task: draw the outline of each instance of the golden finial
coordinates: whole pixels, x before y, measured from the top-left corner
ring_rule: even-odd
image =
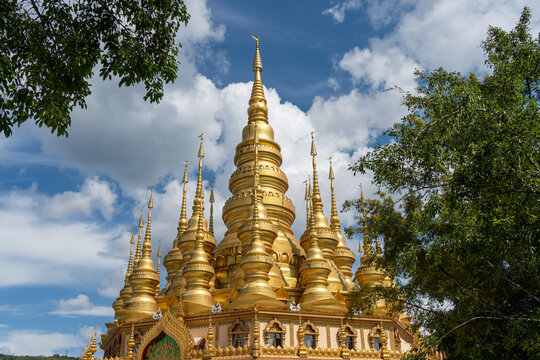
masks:
[[[138,226],[139,230],[138,235],[138,240],[137,244],[135,257],[134,262],[134,267],[138,265],[137,264],[141,257],[141,241],[143,225],[143,208],[141,208],[141,213]]]
[[[379,237],[377,236],[375,241],[376,245],[375,247],[376,249],[376,255],[379,257],[383,256],[382,255],[382,251],[381,246],[379,241]]]
[[[312,201],[315,203],[319,203],[321,202],[320,191],[318,181],[318,175],[316,165],[316,159],[317,153],[314,140],[314,134],[315,133],[311,132],[311,137],[312,139],[310,155],[312,156],[313,176],[313,192]],[[321,212],[322,210],[322,203],[321,205]]]
[[[209,227],[209,231],[214,237],[214,230],[213,211],[213,205],[215,201],[213,187],[213,182],[211,182],[211,192],[209,201],[210,203],[210,214]]]
[[[198,154],[199,159],[200,158],[204,158],[203,141],[203,133],[202,133],[198,136],[200,139],[200,146]]]
[[[126,279],[128,279],[133,270],[132,264],[133,256],[133,249],[135,241],[134,232],[135,234],[135,226],[133,226],[131,239],[130,242],[130,253],[129,257],[128,266],[126,274]]]
[[[198,171],[197,187],[196,192],[196,198],[203,199],[204,197],[203,187],[202,166],[202,159],[204,158],[203,139],[203,133],[202,133],[198,136],[200,139],[200,145],[198,153],[199,162]]]
[[[183,195],[182,200],[181,211],[178,225],[177,230],[177,240],[181,234],[187,229],[187,220],[186,199],[187,187],[188,179],[187,163],[189,162],[185,161],[183,162],[185,166],[183,180],[182,179],[183,185]]]
[[[260,120],[268,123],[268,110],[264,93],[264,91],[261,79],[262,63],[260,55],[259,44],[259,37],[251,35],[256,41],[256,47],[254,60],[253,65],[253,70],[255,73],[251,96],[249,102],[248,115],[248,119],[249,123]]]
[[[145,249],[148,249],[148,253],[147,256],[150,256],[151,248],[151,211],[153,207],[153,187],[152,187],[150,192],[150,196],[148,204],[148,208],[149,210],[147,220],[147,225],[145,235],[145,239],[143,245],[143,256],[145,255],[144,253]]]
[[[260,55],[259,44],[259,36],[257,36],[251,35],[251,36],[256,42],[256,51],[253,64],[253,70],[254,72],[263,70],[262,63]]]

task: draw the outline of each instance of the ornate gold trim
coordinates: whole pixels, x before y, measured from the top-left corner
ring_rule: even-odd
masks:
[[[180,360],[185,360],[188,358],[188,354],[193,347],[193,340],[183,321],[177,314],[173,314],[168,310],[157,323],[153,327],[148,330],[141,340],[141,344],[138,348],[134,358],[136,360],[143,360],[143,356],[150,345],[163,333],[164,333],[174,339],[181,351],[180,350],[181,355]]]

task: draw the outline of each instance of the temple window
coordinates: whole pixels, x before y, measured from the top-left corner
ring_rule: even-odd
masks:
[[[384,330],[383,328],[377,325],[371,329],[371,330],[368,337],[369,337],[370,348],[371,348],[377,351],[381,350],[382,346],[381,337],[381,335]]]
[[[231,345],[235,348],[241,347],[242,348],[247,344],[249,333],[249,329],[245,322],[237,319],[233,325],[229,327],[228,332],[229,340]]]
[[[305,327],[304,343],[307,348],[313,348],[313,350],[316,346],[315,330],[309,325]]]
[[[355,348],[355,335],[349,325],[346,327],[345,328],[345,335],[346,333],[345,342],[345,346],[349,349],[351,350]]]
[[[313,348],[313,349],[317,347],[318,336],[319,334],[317,327],[309,321],[308,321],[303,324],[304,332],[304,343],[307,348]]]
[[[285,328],[276,318],[267,325],[264,331],[266,342],[269,346],[279,347],[283,347],[284,345],[285,332]]]

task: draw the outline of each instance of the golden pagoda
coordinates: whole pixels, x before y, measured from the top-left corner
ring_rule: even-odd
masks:
[[[229,180],[230,197],[224,203],[222,219],[227,229],[223,238],[216,240],[214,233],[213,205],[214,201],[213,183],[210,190],[210,217],[208,222],[204,215],[203,159],[204,155],[202,133],[198,155],[198,175],[191,216],[188,221],[186,201],[188,167],[185,161],[183,188],[177,234],[164,249],[163,265],[167,272],[164,285],[159,282],[161,246],[156,269],[151,258],[151,211],[153,207],[152,192],[149,199],[147,227],[141,249],[143,218],[141,211],[137,246],[134,259],[135,230],[132,234],[130,254],[123,287],[113,305],[115,312],[115,321],[107,324],[107,333],[102,335],[100,344],[106,360],[189,359],[295,359],[299,358],[352,359],[400,359],[413,345],[413,335],[409,327],[409,317],[404,314],[387,314],[385,303],[376,303],[371,316],[348,310],[350,292],[359,285],[372,286],[391,283],[390,273],[374,265],[373,257],[381,255],[381,247],[375,238],[375,256],[367,227],[364,232],[361,263],[353,278],[354,253],[347,247],[338,216],[334,186],[343,186],[335,176],[330,159],[330,222],[325,215],[317,171],[315,137],[311,134],[312,175],[306,183],[306,229],[298,241],[291,228],[297,214],[293,203],[286,195],[289,185],[287,177],[280,167],[282,163],[281,147],[276,140],[270,123],[261,75],[263,69],[258,37],[255,37],[255,54],[253,65],[254,79],[248,106],[248,118],[233,160],[236,167]],[[82,359],[94,358],[95,340],[89,342]]]

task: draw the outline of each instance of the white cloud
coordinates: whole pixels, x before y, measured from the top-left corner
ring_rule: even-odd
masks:
[[[52,314],[59,315],[72,316],[76,315],[95,316],[103,316],[110,317],[114,316],[114,310],[109,306],[97,306],[91,302],[88,296],[83,294],[80,294],[74,298],[68,299],[60,299],[57,309],[50,313]]]
[[[87,216],[91,215],[93,211],[100,211],[105,218],[110,219],[113,214],[117,196],[113,191],[109,183],[95,177],[85,179],[80,192],[68,191],[60,194],[56,194],[43,204],[41,210],[44,216],[61,219],[70,216],[79,214]]]
[[[64,353],[66,350],[73,349],[78,353],[87,343],[89,337],[93,335],[95,328],[87,327],[81,327],[76,334],[56,332],[46,332],[39,330],[32,329],[14,330],[6,333],[6,336],[0,340],[0,353],[10,354],[23,355],[35,355],[50,356],[56,353]],[[97,328],[98,340],[102,330]]]
[[[110,212],[111,200],[114,196],[106,182],[87,178],[81,192],[70,191],[52,196],[39,193],[35,184],[31,188],[24,190],[13,190],[0,194],[0,226],[3,230],[0,239],[0,246],[2,250],[0,257],[0,286],[28,285],[75,284],[83,282],[94,283],[108,273],[119,268],[122,263],[110,249],[111,240],[130,236],[117,227],[106,227],[88,217],[79,215],[91,214],[97,210]],[[63,205],[58,199],[65,199],[69,204]],[[125,248],[130,243],[125,239]],[[101,202],[102,197],[108,199]]]
[[[323,11],[322,14],[327,15],[331,15],[337,23],[342,23],[345,19],[345,15],[346,11],[351,10],[356,10],[360,9],[361,5],[361,0],[346,0],[342,2],[339,2],[334,6]]]

